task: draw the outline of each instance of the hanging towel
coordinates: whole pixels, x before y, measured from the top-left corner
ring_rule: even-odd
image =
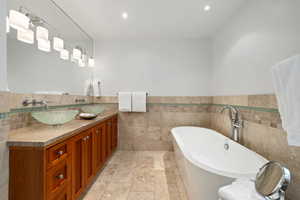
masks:
[[[300,146],[300,92],[299,88],[300,84],[300,55],[297,55],[281,62],[272,68],[273,81],[276,95],[278,103],[279,110],[281,117],[283,128],[288,134],[288,144],[292,146]]]
[[[120,92],[118,93],[119,97],[119,111],[124,112],[131,112],[132,110],[132,96],[130,92]]]
[[[132,97],[132,111],[135,112],[146,112],[146,103],[147,93],[145,92],[133,92]]]

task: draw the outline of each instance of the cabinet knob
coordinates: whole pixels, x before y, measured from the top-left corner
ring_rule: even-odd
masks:
[[[64,174],[60,174],[56,176],[56,178],[61,180],[64,179]]]
[[[87,140],[90,139],[90,136],[87,136],[86,138]]]
[[[64,151],[61,150],[56,153],[60,156],[64,154]]]

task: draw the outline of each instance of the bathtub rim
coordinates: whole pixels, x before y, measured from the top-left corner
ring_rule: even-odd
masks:
[[[247,178],[251,179],[255,178],[256,174],[257,173],[239,173],[227,171],[223,171],[219,169],[215,168],[212,167],[204,163],[198,161],[194,158],[193,153],[194,152],[188,152],[184,151],[184,146],[180,140],[181,139],[175,139],[180,136],[175,136],[180,134],[176,133],[177,128],[178,129],[187,128],[193,128],[212,131],[224,138],[224,139],[229,140],[235,143],[245,150],[250,151],[256,155],[261,161],[266,163],[269,161],[268,160],[259,154],[236,142],[222,134],[212,129],[202,127],[192,126],[178,126],[180,127],[175,127],[171,129],[171,132],[174,140],[178,146],[180,150],[186,159],[193,164],[203,169],[221,176],[227,177],[235,179]]]

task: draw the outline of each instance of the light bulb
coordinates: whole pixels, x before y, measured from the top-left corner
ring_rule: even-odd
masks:
[[[9,19],[10,18],[6,17],[6,33],[9,33],[10,31],[10,24]]]
[[[78,63],[79,67],[85,67],[85,62],[81,59],[79,59]]]
[[[39,40],[43,40],[48,41],[49,33],[48,29],[45,28],[41,26],[38,26],[36,29],[36,39]]]
[[[69,51],[65,49],[64,49],[60,51],[60,58],[64,60],[69,60]]]
[[[90,67],[94,67],[95,65],[95,61],[91,56],[88,61],[89,68]]]
[[[61,38],[55,37],[53,39],[53,49],[57,51],[61,51],[64,50],[64,42]]]
[[[32,30],[28,29],[24,31],[18,30],[17,33],[17,38],[18,40],[23,42],[26,43],[30,44],[34,44],[34,32]]]
[[[30,19],[24,14],[20,12],[14,10],[10,10],[9,13],[9,23],[11,27],[17,30],[24,31],[24,32],[29,29],[29,27]]]
[[[127,12],[123,12],[122,15],[122,17],[124,20],[128,19],[128,13]]]
[[[73,50],[73,58],[78,60],[82,59],[81,58],[82,53],[79,49],[75,48]]]
[[[38,49],[45,52],[50,52],[51,50],[51,42],[48,40],[38,40]]]
[[[209,5],[205,5],[204,10],[205,11],[210,11],[211,10],[211,6]]]

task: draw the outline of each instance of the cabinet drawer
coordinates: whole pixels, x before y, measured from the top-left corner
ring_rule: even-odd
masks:
[[[69,143],[65,142],[58,144],[52,147],[47,150],[47,168],[50,168],[54,166],[62,160],[63,160],[71,154],[71,151]]]
[[[63,188],[68,188],[70,187],[71,173],[71,166],[70,159],[66,159],[64,160],[52,168],[47,172],[47,193],[48,199],[50,199],[57,195],[62,189]]]
[[[66,188],[62,188],[62,190],[58,191],[57,194],[56,194],[51,197],[47,199],[51,200],[69,200],[73,199],[71,197],[71,193],[69,189],[67,188],[69,187],[64,187]]]

